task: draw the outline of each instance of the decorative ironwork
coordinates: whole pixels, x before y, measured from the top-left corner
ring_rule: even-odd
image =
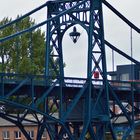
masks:
[[[120,13],[105,0],[58,0],[54,1],[49,1],[37,8],[17,19],[0,27],[1,30],[12,24],[17,24],[19,21],[43,8],[47,7],[47,20],[44,21],[36,25],[22,31],[18,31],[14,34],[5,37],[0,39],[0,44],[6,41],[30,32],[30,43],[29,41],[30,49],[29,48],[30,54],[32,54],[32,31],[46,24],[47,28],[46,33],[46,45],[44,75],[22,75],[18,73],[0,73],[0,100],[4,105],[6,109],[4,112],[0,112],[0,117],[1,117],[17,125],[28,140],[32,140],[23,126],[23,121],[31,122],[38,125],[37,139],[40,140],[45,129],[46,129],[51,140],[61,140],[65,139],[74,140],[83,140],[90,137],[90,139],[97,140],[104,140],[107,132],[109,132],[113,140],[117,140],[116,130],[120,125],[125,127],[123,134],[122,140],[125,140],[139,123],[135,118],[136,116],[140,114],[140,110],[134,103],[139,101],[139,88],[134,88],[133,84],[137,85],[140,83],[127,82],[123,82],[129,85],[126,91],[121,87],[117,88],[113,85],[120,85],[123,81],[111,81],[107,79],[107,69],[105,45],[111,48],[115,52],[120,54],[135,64],[140,66],[140,63],[123,52],[104,39],[104,34],[103,17],[102,4],[104,4],[110,9],[133,29],[140,33],[140,29],[133,24]],[[64,68],[62,39],[65,33],[69,28],[74,26],[73,31],[70,35],[74,43],[76,43],[80,33],[78,33],[75,26],[77,23],[86,30],[88,37],[87,77],[83,79],[81,78],[66,78],[64,75]],[[114,104],[119,107],[122,113],[116,113],[112,106]],[[125,118],[125,123],[117,122],[117,119],[122,117]],[[16,109],[16,115],[11,115],[10,110]],[[34,120],[27,119],[28,114],[32,114]],[[53,62],[57,60],[59,66],[56,66]],[[97,74],[94,78],[93,75],[98,71],[99,78]],[[19,72],[18,65],[17,61],[17,72]],[[132,110],[128,110],[128,107],[133,108]],[[32,56],[29,57],[33,63]],[[101,84],[96,84],[97,81]],[[123,104],[126,102],[127,106]],[[16,42],[16,43],[18,47],[18,42]],[[24,100],[25,102],[20,102]]]
[[[69,35],[74,43],[76,43],[80,36],[80,35],[79,31],[78,33],[76,27],[74,25],[73,30],[70,34],[69,32]]]

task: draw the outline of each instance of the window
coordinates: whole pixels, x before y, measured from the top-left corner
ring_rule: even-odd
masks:
[[[121,74],[120,79],[122,81],[128,81],[129,79],[129,73],[124,73],[126,74]],[[127,87],[131,86],[127,83],[121,83],[121,86]]]
[[[111,80],[117,80],[116,74],[115,76],[111,76]]]
[[[139,81],[140,79],[140,70],[139,72]]]
[[[63,138],[66,139],[68,139],[68,134],[66,132],[64,135],[63,133]]]
[[[9,131],[4,131],[3,130],[2,135],[3,140],[5,140],[10,138],[10,134]]]
[[[129,73],[124,73],[126,74],[122,74],[121,73],[120,80],[124,81],[128,81],[129,79]]]
[[[35,138],[34,137],[34,131],[32,130],[30,131],[28,131],[28,133],[31,139]]]
[[[47,133],[46,128],[43,133],[42,138],[46,138],[47,137]]]
[[[21,139],[21,132],[19,131],[15,131],[14,134],[14,138],[17,139]]]

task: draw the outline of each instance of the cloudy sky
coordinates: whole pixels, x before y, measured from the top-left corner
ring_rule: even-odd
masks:
[[[28,12],[32,9],[37,7],[42,4],[46,2],[46,0],[1,0],[0,3],[0,19],[4,18],[2,17],[8,17],[6,16],[10,17],[14,17],[13,18],[17,16],[18,14],[21,15],[19,14],[24,14]]]
[[[81,36],[76,44],[73,43],[69,37],[69,32],[73,29],[69,29],[66,33],[63,40],[64,52],[64,61],[66,62],[67,66],[65,69],[66,76],[79,76],[81,77],[86,76],[86,68],[87,62],[86,58],[87,54],[87,36],[85,31],[79,25],[77,29],[81,32]],[[104,20],[105,38],[120,49],[129,54],[130,54],[130,27],[129,27],[124,23],[115,15],[109,10],[104,6]],[[14,19],[19,13],[19,15],[24,14],[28,12],[32,9],[37,7],[42,4],[46,2],[46,0],[1,0],[0,3],[0,20],[4,18],[5,17],[11,17]],[[140,0],[108,0],[111,4],[136,25],[140,28],[140,7],[139,9],[140,4]],[[134,30],[133,33],[133,56],[138,60],[140,60],[139,50],[140,46],[140,35],[138,35]],[[39,13],[33,16],[36,20],[36,22],[40,22],[46,18],[46,8]],[[117,54],[115,54],[115,65],[126,64],[131,63],[125,59]],[[111,50],[107,49],[107,66],[108,70],[112,70],[112,65]]]
[[[114,14],[108,10],[105,6],[104,9],[104,15],[105,33],[105,38],[118,48],[130,55],[131,54],[130,49],[131,51],[130,36],[130,27],[128,26]],[[138,0],[116,0],[109,0],[107,1],[111,4],[127,18],[138,27],[140,28],[140,13],[139,15],[140,9],[139,10],[140,1]],[[132,34],[132,40],[133,44],[132,45],[133,53],[133,57],[139,61],[140,61],[140,54],[139,56],[140,48],[140,35],[136,32],[133,29]],[[128,64],[132,63],[128,61],[124,58],[117,54],[115,54],[115,61],[116,65]],[[108,59],[108,63],[109,61],[111,59]],[[109,69],[109,66],[108,67]]]

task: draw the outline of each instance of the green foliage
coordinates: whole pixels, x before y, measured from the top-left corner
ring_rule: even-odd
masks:
[[[45,53],[46,55],[45,48],[46,44],[45,37],[45,33],[39,28],[34,30],[15,37],[4,42],[0,43],[0,72],[7,73],[29,74],[39,75],[44,74],[45,58]],[[26,18],[1,30],[0,31],[0,38],[4,38],[10,35],[17,33],[35,25],[35,21],[33,20],[29,17]],[[30,104],[32,100],[32,98],[30,97],[13,95],[9,97],[9,100],[20,103],[26,105]],[[50,56],[51,61],[54,65],[55,67],[55,71],[51,63],[49,66],[51,75],[52,75],[54,79],[55,77],[58,72],[59,67],[59,63],[58,59],[54,59]],[[1,22],[0,20],[0,26],[10,22],[13,19],[8,18],[4,18]],[[40,110],[44,110],[45,101],[41,102],[38,107]],[[52,108],[51,112],[57,112],[58,110],[55,104]],[[50,51],[53,56],[54,53],[52,47]],[[18,77],[18,81],[21,78],[25,78],[21,76],[22,77]],[[13,113],[12,110],[9,110],[10,113]],[[38,78],[37,80],[43,80]],[[25,111],[23,110],[21,109],[21,111]],[[13,111],[16,112],[17,110]],[[19,18],[19,16],[16,17]],[[50,107],[50,105],[47,106]]]
[[[45,33],[40,30],[42,29],[39,28],[35,30],[34,31],[23,34],[9,40],[1,43],[0,46],[0,72],[16,73],[25,74],[43,74],[44,69],[45,57]],[[14,33],[19,32],[28,28],[34,25],[35,25],[35,21],[33,20],[29,17],[28,17],[24,19],[3,29],[4,30],[0,30],[0,38],[4,38],[5,37],[13,34]],[[0,20],[0,25],[3,25],[11,21],[13,19],[8,18],[4,18],[1,22]],[[16,17],[19,18],[19,16]]]

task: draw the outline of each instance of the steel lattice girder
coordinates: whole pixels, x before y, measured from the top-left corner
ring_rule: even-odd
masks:
[[[105,56],[104,40],[104,36],[102,10],[102,2],[94,0],[95,1],[71,1],[73,2],[68,1],[64,2],[64,1],[50,3],[50,8],[48,8],[48,17],[51,18],[54,16],[58,16],[62,11],[68,10],[74,6],[77,6],[61,16],[50,22],[47,27],[47,46],[48,50],[50,45],[53,47],[56,53],[54,56],[58,58],[59,62],[59,75],[61,79],[59,79],[60,87],[60,91],[59,96],[60,104],[59,111],[61,120],[65,122],[71,117],[70,115],[76,106],[82,102],[84,109],[82,116],[84,117],[77,118],[78,125],[83,127],[79,136],[79,139],[84,139],[88,131],[92,136],[97,137],[104,140],[105,127],[109,124],[109,108],[108,101],[109,103],[108,94],[108,87],[106,67]],[[68,99],[64,98],[65,93],[63,89],[63,79],[64,75],[63,68],[62,42],[63,36],[67,29],[76,24],[80,24],[87,32],[88,36],[88,56],[87,79],[85,83],[79,92],[71,99],[68,96]],[[92,88],[92,75],[97,69],[100,72],[103,80],[103,87],[101,88],[105,92],[101,92],[96,98],[92,98],[93,94],[91,90]],[[46,68],[48,68],[50,58],[53,55],[47,54],[47,60],[48,60]],[[68,106],[66,110],[64,108],[64,104],[67,104]],[[50,77],[49,68],[46,73]],[[100,127],[98,122],[98,121],[100,121]],[[49,50],[46,52],[50,52]],[[69,104],[69,100],[71,100]],[[92,128],[94,125],[94,129]],[[97,134],[97,130],[99,131]],[[79,3],[84,2],[81,4]],[[102,104],[99,103],[102,102]],[[79,124],[82,123],[82,125]],[[93,131],[96,130],[96,134],[95,131]]]
[[[113,101],[119,106],[122,111],[122,116],[124,116],[128,123],[126,124],[127,128],[122,139],[125,139],[133,129],[134,125],[134,110],[136,114],[140,111],[136,106],[134,109],[134,97],[133,88],[132,91],[132,100],[129,99],[130,96],[125,97],[116,92],[110,84],[107,78],[105,48],[105,44],[109,46],[109,47],[133,62],[138,64],[140,63],[116,48],[111,44],[104,40],[103,15],[102,10],[102,2],[106,5],[129,25],[139,32],[138,28],[132,24],[110,5],[104,0],[77,0],[67,1],[58,0],[56,1],[49,1],[35,10],[32,11],[25,16],[11,23],[14,23],[35,12],[45,6],[48,8],[48,15],[47,20],[35,26],[7,37],[0,39],[0,42],[13,38],[24,33],[32,31],[38,27],[47,24],[46,42],[46,55],[45,76],[41,77],[43,84],[39,81],[41,84],[36,84],[36,76],[28,76],[24,75],[20,81],[14,81],[14,78],[20,75],[14,75],[1,74],[1,99],[6,105],[10,105],[22,111],[23,115],[21,117],[19,114],[15,117],[7,113],[5,114],[1,111],[0,116],[16,124],[21,130],[26,137],[26,138],[30,140],[29,136],[23,127],[22,120],[26,120],[26,115],[32,112],[35,119],[34,123],[38,124],[38,133],[37,140],[41,139],[44,129],[47,129],[50,139],[72,139],[70,140],[78,139],[83,140],[89,136],[94,140],[100,140],[105,139],[105,133],[110,131],[113,139],[116,140],[114,119],[121,117],[110,109],[110,102]],[[88,54],[87,79],[74,78],[68,79],[64,77],[63,58],[63,53],[62,40],[65,33],[69,28],[76,24],[81,25],[86,31],[88,35]],[[92,74],[98,70],[100,74],[102,84],[98,87],[93,84]],[[25,101],[29,97],[30,101],[28,104],[21,104],[19,98],[22,99],[24,94]],[[132,107],[132,111],[128,111],[128,107],[122,104],[122,100],[127,101],[128,105]],[[81,80],[83,84],[74,83],[74,84],[67,82],[71,80]],[[6,80],[10,75],[15,83],[5,83]],[[58,59],[59,69],[56,68],[51,58],[54,60]],[[10,98],[12,96],[16,96],[16,100],[11,102]],[[38,119],[38,114],[43,115],[42,119]],[[56,76],[51,75],[51,71],[55,71]],[[57,111],[57,115],[52,111],[55,107]],[[43,104],[44,108],[42,109],[39,108],[40,104]],[[49,65],[52,65],[52,69],[49,69]],[[9,23],[3,27],[10,25]],[[81,112],[78,115],[77,111]],[[127,91],[129,95],[131,92]],[[52,53],[53,50],[56,53]]]

